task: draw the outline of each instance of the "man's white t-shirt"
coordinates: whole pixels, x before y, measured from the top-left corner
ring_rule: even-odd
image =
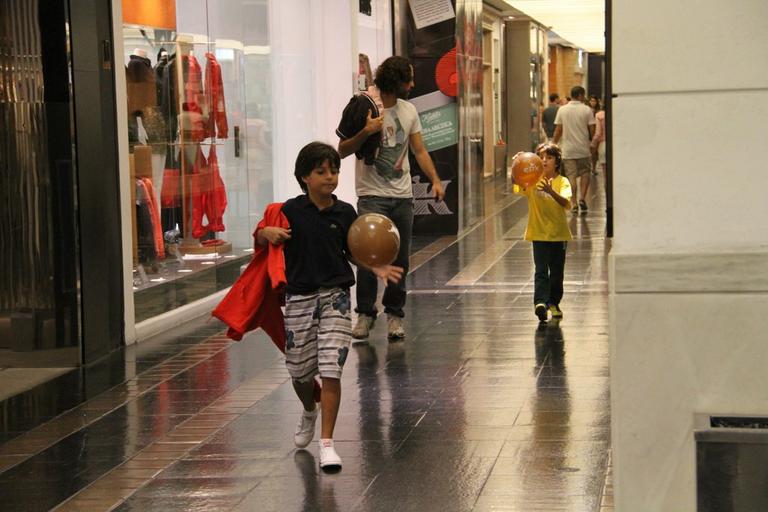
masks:
[[[358,197],[371,196],[409,198],[413,196],[408,155],[410,134],[421,132],[421,123],[415,106],[404,100],[398,99],[395,106],[383,110],[384,119],[382,125],[380,146],[374,164],[370,166],[365,164],[363,159],[356,160],[356,190]]]
[[[555,125],[561,125],[562,129],[562,135],[559,141],[562,152],[563,159],[571,159],[588,158],[591,156],[590,151],[590,142],[589,125],[595,125],[596,121],[591,108],[580,101],[573,100],[558,109],[555,121]]]

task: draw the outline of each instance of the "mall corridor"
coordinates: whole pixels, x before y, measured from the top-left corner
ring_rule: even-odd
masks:
[[[377,324],[369,342],[355,344],[343,375],[343,399],[335,437],[344,465],[340,473],[328,474],[319,471],[315,442],[308,451],[294,449],[292,433],[300,412],[281,356],[260,330],[238,343],[227,340],[220,324],[210,322],[176,329],[170,338],[142,343],[142,352],[127,352],[123,365],[135,368],[134,376],[26,432],[8,419],[20,417],[13,404],[35,415],[29,401],[6,401],[0,455],[0,492],[3,511],[227,511],[567,511],[612,511],[609,459],[609,385],[607,281],[604,197],[601,188],[587,215],[569,216],[574,240],[568,247],[562,321],[540,325],[533,313],[531,246],[522,238],[527,212],[526,199],[509,195],[502,178],[486,207],[486,220],[461,238],[418,239],[410,281],[405,342],[387,342],[384,321]],[[124,371],[116,365],[97,378],[108,381]],[[37,407],[44,410],[51,397],[37,394]]]

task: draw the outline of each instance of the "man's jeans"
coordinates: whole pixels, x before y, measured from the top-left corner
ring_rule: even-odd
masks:
[[[408,271],[411,239],[414,215],[412,198],[396,198],[373,196],[363,196],[358,199],[357,208],[359,215],[370,213],[378,213],[386,216],[391,220],[399,231],[400,239],[400,246],[398,254],[392,265],[403,267],[403,276],[397,284],[388,281],[382,300],[385,312],[402,318],[404,314],[403,308],[406,301],[406,287],[405,282]],[[358,267],[356,295],[357,299],[356,313],[373,317],[377,316],[376,302],[378,286],[378,278],[371,271]]]

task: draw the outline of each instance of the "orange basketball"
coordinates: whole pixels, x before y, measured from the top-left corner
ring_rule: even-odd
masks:
[[[535,185],[539,180],[543,173],[543,163],[539,156],[533,153],[525,152],[516,156],[513,161],[512,172],[515,183],[526,188]]]
[[[374,267],[391,264],[395,259],[398,253],[400,244],[400,236],[397,229],[389,218],[383,215],[375,213],[367,213],[359,216],[349,228],[347,239],[349,249],[355,261],[370,267]]]

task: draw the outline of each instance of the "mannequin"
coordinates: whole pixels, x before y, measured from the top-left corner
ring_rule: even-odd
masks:
[[[126,67],[126,78],[128,106],[128,111],[129,115],[139,115],[148,107],[153,107],[157,105],[157,94],[155,74],[150,60],[147,56],[147,51],[140,48],[135,48]]]

